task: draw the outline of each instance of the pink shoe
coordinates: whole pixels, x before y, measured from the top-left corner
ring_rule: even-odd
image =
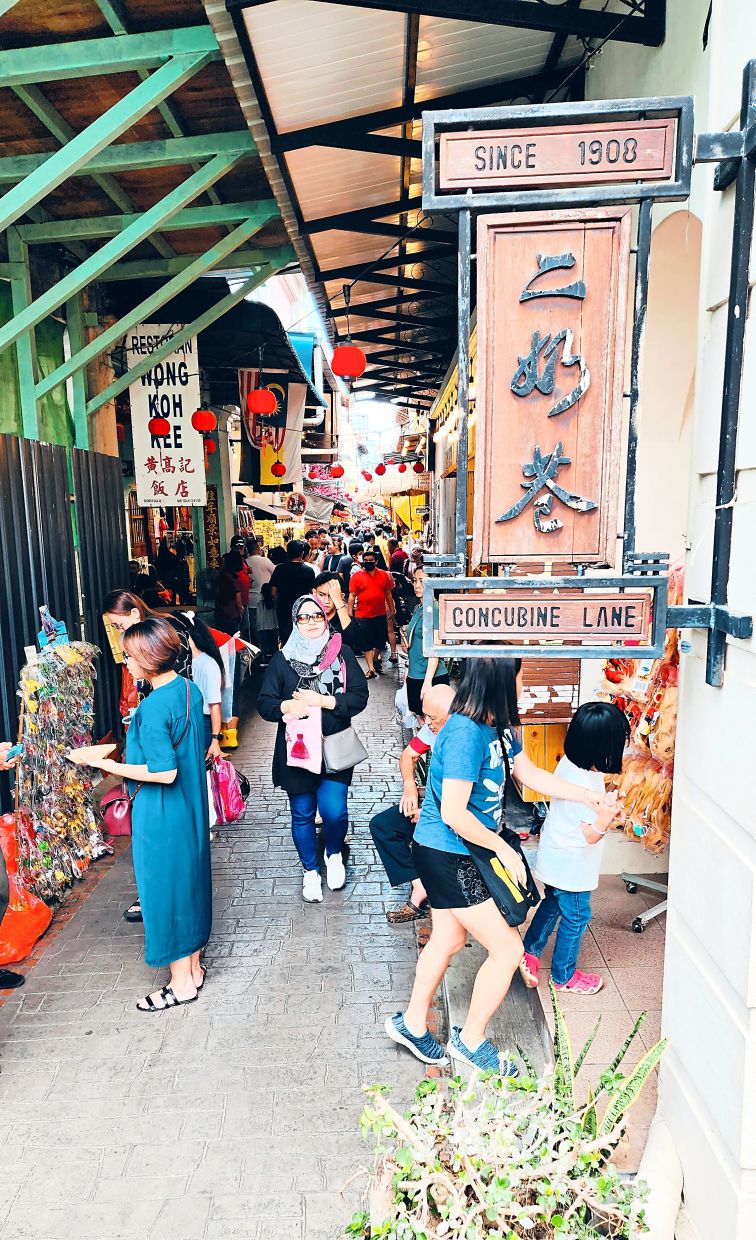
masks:
[[[597,994],[602,988],[605,980],[598,974],[585,973],[577,968],[571,978],[564,984],[554,984],[554,990],[559,991],[565,991],[589,996]]]
[[[538,958],[529,953],[525,952],[519,965],[520,974],[525,985],[529,988],[533,988],[538,987],[540,962]]]

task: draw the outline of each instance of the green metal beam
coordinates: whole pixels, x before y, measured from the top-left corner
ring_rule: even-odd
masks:
[[[39,439],[39,411],[35,393],[35,387],[38,373],[35,336],[33,330],[17,342],[16,349],[23,436],[30,439]],[[15,229],[9,228],[7,235],[7,243],[11,269],[11,288],[12,308],[15,316],[24,312],[31,302],[31,292],[27,249]]]
[[[116,145],[98,152],[87,163],[67,170],[66,176],[90,176],[94,173],[106,172],[119,172],[191,163],[210,158],[217,154],[254,154],[256,146],[248,130],[236,132],[202,135],[194,137],[167,139]],[[13,156],[0,159],[0,183],[14,183],[44,168],[52,156],[44,155]]]
[[[120,36],[129,34],[126,14],[120,0],[95,0],[114,34]],[[185,132],[179,119],[170,104],[164,101],[158,104],[158,110],[170,133],[175,137],[185,137]],[[221,201],[214,189],[210,189],[207,196],[213,204],[219,205]],[[143,80],[147,74],[145,69],[138,69],[139,78]],[[191,164],[192,171],[197,171],[199,164],[195,162]],[[232,231],[229,225],[228,231]]]
[[[80,78],[94,75],[115,74],[161,66],[171,58],[201,56],[206,60],[219,60],[222,56],[210,25],[200,25],[191,28],[169,29],[149,33],[81,40],[0,51],[0,80],[3,86],[26,85],[39,82]]]
[[[73,392],[72,410],[74,426],[74,447],[88,450],[90,445],[88,417],[87,413],[88,387],[86,370],[84,367],[73,374],[72,382]],[[81,292],[67,301],[66,307],[69,342],[72,353],[80,353],[85,346],[84,318]]]
[[[17,226],[20,235],[27,244],[66,241],[70,239],[87,239],[116,235],[141,217],[138,213],[65,220],[52,220],[48,223]],[[238,223],[248,218],[261,209],[272,207],[272,216],[277,213],[275,200],[272,198],[200,207],[190,207],[179,212],[162,226],[162,231],[175,231],[208,227],[231,223]]]
[[[163,66],[58,151],[47,157],[41,167],[0,198],[0,231],[12,223],[69,177],[73,169],[83,167],[98,152],[131,127],[154,107],[156,102],[172,92],[184,82],[191,79],[207,60],[205,54],[174,59]]]
[[[259,270],[238,289],[187,325],[139,362],[90,401],[88,405],[88,412],[90,416],[104,404],[113,399],[166,356],[177,349],[182,344],[205,329],[225,314],[274,273],[277,267],[272,265],[270,269]]]
[[[182,271],[193,261],[195,256],[183,256],[170,260],[138,260],[117,264],[110,269],[104,279],[108,282],[115,280],[146,279],[170,277]],[[280,247],[245,249],[237,250],[233,257],[233,268],[238,271],[253,268],[266,261],[280,261],[280,265],[284,266],[296,259],[295,250],[289,244]]]
[[[218,156],[142,215],[138,220],[103,246],[18,315],[0,329],[0,352],[93,280],[157,229],[163,221],[175,213],[222,176],[239,161],[237,156]]]
[[[0,0],[0,17],[11,10],[20,0]]]
[[[63,145],[67,144],[76,136],[75,132],[36,86],[18,86],[13,89],[17,96]],[[133,213],[134,203],[112,175],[94,173],[93,179],[103,192],[124,212]],[[170,257],[175,254],[170,245],[157,235],[149,239],[154,249],[163,257]]]
[[[180,293],[206,271],[224,259],[235,249],[261,228],[276,210],[270,208],[245,222],[188,266],[182,272],[145,299],[113,325],[74,352],[72,347],[72,356],[47,376],[36,387],[37,400],[71,376],[81,372],[91,360],[118,342],[137,323],[152,321],[151,316],[173,297]]]

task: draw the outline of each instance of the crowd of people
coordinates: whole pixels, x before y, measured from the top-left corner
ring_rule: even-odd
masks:
[[[619,771],[628,734],[626,718],[615,706],[596,702],[580,706],[568,730],[564,756],[553,774],[530,761],[518,739],[521,670],[518,659],[472,658],[456,669],[422,651],[423,557],[419,547],[407,553],[390,531],[319,528],[266,554],[257,538],[235,537],[224,560],[212,618],[217,636],[193,613],[158,611],[132,590],[115,589],[103,601],[102,612],[122,643],[124,677],[134,688],[134,704],[127,714],[124,753],[95,760],[102,772],[125,782],[131,802],[132,854],[138,897],[123,915],[144,924],[145,961],[153,968],[170,968],[169,982],[137,1003],[140,1012],[154,1013],[196,1001],[206,981],[202,955],[211,931],[211,870],[207,767],[221,756],[224,668],[217,637],[240,633],[258,644],[261,673],[256,710],[276,728],[271,779],[287,796],[305,903],[323,901],[317,827],[321,825],[327,888],[337,892],[347,884],[345,844],[349,830],[348,792],[358,765],[368,756],[352,722],[367,708],[371,681],[404,652],[407,707],[416,718],[415,734],[398,759],[403,795],[373,818],[369,830],[391,886],[405,889],[402,904],[385,912],[391,926],[431,916],[432,927],[406,1008],[386,1021],[386,1034],[424,1063],[464,1063],[484,1070],[501,1067],[498,1049],[487,1040],[487,1028],[518,968],[527,986],[538,986],[540,959],[549,938],[556,933],[551,973],[556,988],[594,995],[603,979],[578,969],[579,948],[591,917],[590,893],[598,883],[602,842],[623,812],[615,794],[605,792],[605,775]],[[507,919],[475,857],[486,849],[513,888],[524,892],[530,879],[524,854],[500,831],[507,786],[513,778],[551,801],[534,866],[546,892],[523,938]],[[470,935],[485,949],[486,959],[477,974],[465,1023],[452,1031],[445,1050],[427,1029],[428,1008],[450,962]],[[8,898],[0,864],[0,918]],[[4,971],[0,986],[19,985],[19,975]],[[421,764],[428,764],[422,801],[417,775]],[[0,767],[11,766],[6,746],[0,748]]]

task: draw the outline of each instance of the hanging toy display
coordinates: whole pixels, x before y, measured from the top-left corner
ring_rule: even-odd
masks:
[[[16,781],[16,819],[18,872],[23,885],[50,905],[61,903],[74,879],[81,878],[92,860],[113,851],[104,841],[93,807],[91,770],[73,765],[66,757],[70,750],[91,744],[94,716],[95,658],[99,651],[90,644],[67,641],[65,626],[51,618],[46,607],[40,609],[44,624],[40,635],[41,653],[23,667],[20,680],[22,750]]]
[[[667,630],[664,652],[659,660],[616,658],[605,661],[599,696],[614,703],[625,713],[631,728],[630,745],[620,774],[611,783],[618,790],[626,815],[625,831],[630,837],[639,840],[645,849],[656,854],[662,852],[669,844],[672,800],[673,774],[678,693],[679,642],[677,630]],[[683,595],[682,571],[678,568],[670,574],[669,605],[680,605]]]

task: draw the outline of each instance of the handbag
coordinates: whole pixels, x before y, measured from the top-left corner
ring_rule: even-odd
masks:
[[[134,800],[143,785],[138,783],[133,793],[129,793],[127,780],[123,780],[120,784],[103,795],[100,802],[100,812],[107,834],[111,836],[130,836],[132,832],[132,809]],[[190,684],[186,680],[186,717],[182,732],[176,743],[176,748],[183,741],[189,728],[190,716]]]
[[[511,776],[510,763],[503,734],[499,729],[499,737],[505,774],[504,790],[498,836],[519,855],[525,867],[526,882],[523,888],[504,865],[495,851],[467,840],[463,841],[483,882],[508,925],[516,928],[525,921],[529,912],[540,903],[541,897],[522,848],[518,834],[506,826],[505,817],[506,795]],[[433,795],[438,805],[438,798]]]
[[[233,823],[239,818],[244,808],[244,802],[240,788],[239,777],[232,763],[226,758],[215,758],[209,772],[217,826]]]
[[[326,773],[336,773],[351,769],[367,759],[368,754],[351,723],[346,729],[323,737],[322,750],[324,768]]]

